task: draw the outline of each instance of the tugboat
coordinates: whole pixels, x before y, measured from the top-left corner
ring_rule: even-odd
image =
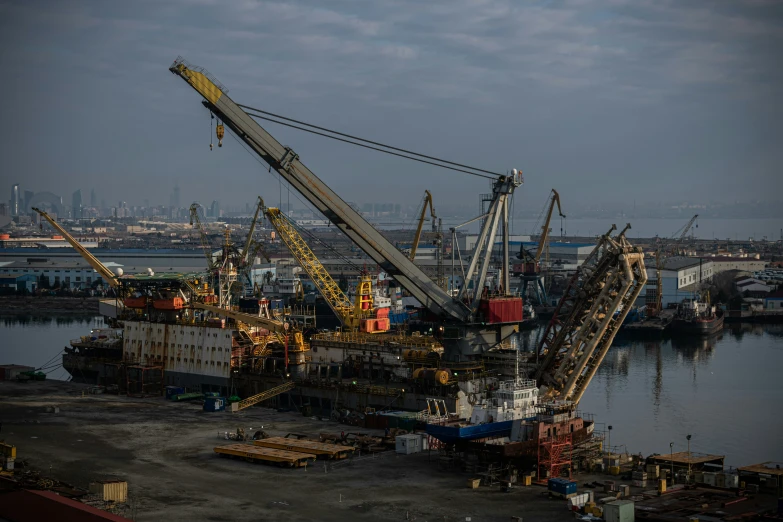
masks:
[[[678,307],[677,311],[671,325],[672,331],[685,334],[707,336],[722,330],[724,319],[723,311],[718,309],[710,303],[709,294],[706,294],[704,300],[699,297],[684,300]]]

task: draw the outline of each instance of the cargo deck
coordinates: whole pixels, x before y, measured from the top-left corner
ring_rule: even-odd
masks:
[[[238,443],[215,447],[214,452],[222,456],[240,457],[252,462],[259,462],[274,463],[291,467],[298,467],[305,466],[316,459],[315,455],[308,453],[304,453],[270,448]]]
[[[300,453],[304,453],[319,457],[324,457],[328,459],[343,459],[347,457],[356,450],[354,447],[331,444],[310,440],[293,439],[281,437],[273,437],[254,441],[255,447],[261,447]]]

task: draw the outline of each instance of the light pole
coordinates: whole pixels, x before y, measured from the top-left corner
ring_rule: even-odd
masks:
[[[611,459],[612,454],[611,449],[611,435],[612,425],[609,425],[608,428],[608,450],[609,456]]]
[[[690,446],[691,434],[687,434],[686,436],[688,448],[688,482],[690,482],[691,476],[691,457]]]
[[[674,475],[673,454],[673,442],[670,442],[670,450],[671,476],[671,480],[672,486],[675,482]]]

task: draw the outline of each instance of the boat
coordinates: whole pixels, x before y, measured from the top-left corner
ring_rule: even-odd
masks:
[[[724,312],[715,306],[710,304],[708,299],[704,300],[698,298],[687,299],[680,303],[671,324],[672,331],[678,333],[694,335],[710,335],[722,330],[724,321]]]
[[[511,436],[513,421],[535,417],[539,390],[534,380],[517,378],[513,380],[500,382],[488,397],[477,400],[471,395],[468,399],[475,402],[469,418],[463,420],[451,418],[440,418],[426,424],[426,432],[431,436],[447,444],[484,439],[493,439]]]

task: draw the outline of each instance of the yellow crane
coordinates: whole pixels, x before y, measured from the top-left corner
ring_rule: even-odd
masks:
[[[116,275],[99,260],[94,256],[50,216],[46,212],[34,207],[32,209],[43,218],[61,235],[66,239],[69,243],[111,287],[117,289],[119,285]]]
[[[534,263],[539,263],[542,253],[549,238],[551,220],[555,204],[557,204],[558,212],[560,217],[564,218],[566,217],[562,212],[559,194],[555,189],[552,189],[552,194],[544,225],[543,226],[539,244],[534,259]]]
[[[241,261],[245,264],[252,263],[252,259],[255,257],[255,253],[252,257],[248,256],[252,244],[254,243],[253,236],[259,215],[261,213],[263,205],[263,199],[259,196],[257,205],[254,216],[251,222],[247,238],[243,249],[240,256]],[[260,248],[260,243],[256,242],[256,253]],[[268,256],[264,254],[268,261],[269,260]]]
[[[357,330],[361,327],[362,319],[369,319],[373,313],[373,299],[371,279],[366,276],[362,276],[357,287],[355,303],[353,303],[334,280],[298,232],[291,221],[278,208],[266,207],[264,213],[283,241],[313,282],[341,322],[344,328],[351,331]]]
[[[680,254],[679,248],[683,240],[694,225],[698,217],[696,213],[681,230],[680,234],[671,245],[667,244],[668,240],[659,240],[657,246],[655,255],[656,261],[656,277],[655,281],[648,281],[648,286],[646,292],[645,303],[647,316],[656,317],[662,311],[662,272],[664,268],[665,260],[672,252],[678,255]],[[653,284],[655,287],[654,294],[650,291]],[[672,237],[678,235],[676,231]]]

